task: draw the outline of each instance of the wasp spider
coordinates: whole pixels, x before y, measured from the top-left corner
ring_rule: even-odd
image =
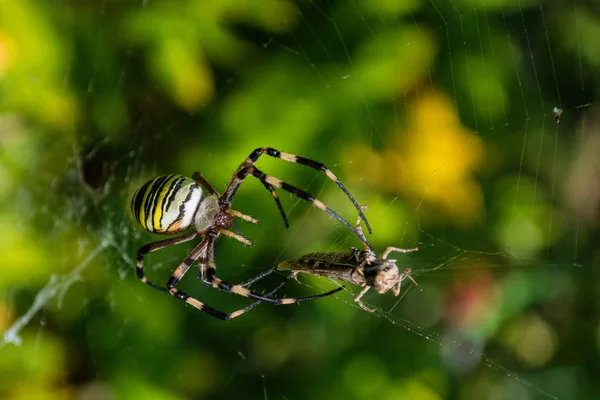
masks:
[[[137,276],[143,282],[159,290],[164,291],[202,311],[220,319],[227,320],[234,318],[248,311],[262,301],[278,304],[288,304],[330,295],[342,289],[341,287],[323,294],[293,299],[279,299],[261,295],[247,289],[240,285],[233,285],[223,281],[216,276],[215,251],[215,243],[221,234],[233,238],[246,245],[253,246],[251,241],[230,231],[235,217],[256,224],[260,223],[257,219],[230,208],[233,197],[246,176],[254,176],[269,190],[279,209],[286,226],[288,222],[282,206],[274,188],[280,188],[314,204],[318,208],[328,213],[358,234],[351,225],[323,203],[306,192],[262,172],[253,165],[262,154],[292,162],[297,163],[322,171],[342,189],[359,211],[361,217],[368,226],[365,216],[355,200],[344,186],[330,170],[318,162],[267,147],[254,150],[236,170],[221,196],[215,189],[198,171],[193,174],[193,179],[180,175],[163,175],[150,180],[142,185],[134,194],[131,201],[131,209],[135,219],[147,231],[159,234],[177,234],[192,229],[189,233],[141,246],[137,254]],[[256,299],[260,301],[229,314],[219,311],[177,289],[176,286],[195,261],[198,261],[199,277],[204,284],[239,295]],[[147,279],[143,269],[143,260],[145,255],[163,248],[192,240],[202,236],[201,242],[189,253],[172,274],[165,287],[158,286]]]

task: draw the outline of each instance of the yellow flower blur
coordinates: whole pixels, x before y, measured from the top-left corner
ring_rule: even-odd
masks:
[[[394,132],[394,138],[389,142],[390,146],[381,152],[377,152],[366,147],[352,149],[349,156],[354,160],[364,160],[355,164],[352,173],[364,175],[365,170],[369,171],[369,182],[374,186],[385,191],[394,193],[401,192],[403,196],[414,204],[422,219],[436,221],[450,220],[453,225],[465,227],[474,224],[483,215],[483,198],[480,186],[472,174],[480,165],[484,151],[481,141],[473,132],[461,125],[452,101],[442,94],[433,92],[419,96],[409,108],[412,112],[406,132]]]

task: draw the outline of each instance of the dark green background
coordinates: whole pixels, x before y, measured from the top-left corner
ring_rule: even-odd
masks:
[[[598,113],[594,95],[598,92],[600,19],[598,5],[588,1],[333,1],[236,0],[226,1],[4,1],[0,3],[0,307],[0,398],[178,399],[182,398],[471,399],[597,398],[600,337],[598,291]],[[138,282],[133,259],[139,246],[157,239],[134,224],[128,213],[129,196],[143,181],[159,174],[201,171],[220,191],[247,154],[262,145],[322,161],[336,173],[362,205],[367,203],[374,232],[368,238],[379,252],[387,246],[420,247],[420,252],[395,256],[401,269],[410,265],[419,286],[404,285],[401,297],[369,293],[364,299],[378,311],[372,315],[355,306],[356,286],[331,298],[290,306],[261,305],[239,319],[222,323]],[[256,180],[247,179],[235,199],[234,208],[262,220],[258,227],[241,222],[234,229],[257,244],[250,249],[224,237],[217,245],[218,275],[234,283],[246,280],[284,260],[314,251],[343,251],[360,243],[340,224],[305,202],[279,192],[293,226],[286,230],[271,196]],[[338,188],[318,172],[285,161],[260,158],[260,168],[317,196],[353,224],[357,213]],[[249,301],[202,287],[192,270],[181,287],[217,309],[232,311]],[[154,281],[165,281],[192,243],[148,256],[148,273]],[[282,296],[310,295],[336,287],[326,279],[302,276],[278,292]],[[279,274],[257,285],[257,290],[270,289],[284,278]],[[565,109],[559,124],[553,119],[553,107]]]

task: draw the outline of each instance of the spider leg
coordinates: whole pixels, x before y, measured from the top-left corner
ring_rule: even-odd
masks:
[[[327,177],[338,185],[350,200],[358,211],[366,226],[370,234],[372,232],[369,223],[357,202],[351,194],[331,170],[321,163],[307,158],[279,151],[270,147],[256,148],[248,158],[253,164],[262,154],[266,154],[272,157],[282,159],[289,162],[298,163],[323,172],[327,175]]]
[[[357,218],[356,225],[356,231],[366,250],[369,251],[373,252],[374,251],[372,247],[369,243],[365,236],[361,226],[361,221],[362,219],[360,214]],[[361,210],[365,210],[368,211],[368,207],[366,205],[362,205],[363,206],[360,206]]]
[[[285,190],[303,199],[312,203],[318,208],[326,212],[336,219],[360,237],[360,234],[346,221],[322,202],[306,192],[282,181],[279,179],[265,174],[253,166],[243,168],[234,176],[233,187],[239,186],[244,179],[249,175],[253,176],[262,182],[266,182],[272,186]],[[226,202],[227,190],[224,195]]]
[[[197,171],[193,173],[192,178],[202,187],[206,190],[209,194],[219,196],[219,194],[209,181],[199,172]],[[242,219],[248,222],[255,224],[259,224],[259,220],[235,210],[227,209],[226,212],[231,215]]]
[[[275,271],[277,271],[275,269],[271,269],[264,272],[249,280],[241,285],[242,287],[246,288],[250,286],[254,283],[264,278],[269,275]],[[292,273],[288,275],[286,279],[280,284],[276,290],[272,291],[269,295],[270,296],[291,279],[293,279],[298,283],[300,283],[297,277],[299,271],[293,271]]]
[[[138,252],[137,257],[137,268],[136,270],[138,278],[143,282],[160,291],[168,292],[173,296],[214,317],[224,320],[228,320],[243,314],[258,305],[260,301],[254,303],[242,309],[236,311],[230,314],[225,313],[208,306],[194,298],[190,297],[185,293],[175,288],[177,284],[189,269],[192,264],[202,253],[206,244],[205,238],[184,260],[173,273],[167,284],[166,288],[158,286],[147,279],[144,274],[143,267],[143,257],[147,254],[169,246],[186,242],[195,238],[201,233],[192,231],[191,233],[177,237],[155,242],[142,246]]]
[[[264,302],[260,300],[259,300],[243,308],[233,312],[230,314],[230,319],[233,318],[237,317],[252,309],[258,305],[259,304]],[[287,280],[282,281],[277,287],[267,294],[270,296],[274,294],[280,289],[287,283]]]
[[[252,217],[235,210],[231,209],[227,209],[226,212],[231,215],[235,217],[237,217],[251,223],[255,224],[259,224],[261,222],[257,219]]]
[[[271,274],[275,271],[274,269],[270,269],[264,272],[263,272],[251,279],[240,285],[243,286],[241,287],[247,288],[247,287]]]
[[[304,301],[311,300],[331,295],[345,288],[342,286],[325,293],[310,296],[294,298],[274,298],[267,295],[261,295],[246,288],[242,285],[234,285],[224,281],[216,276],[215,252],[214,249],[217,236],[208,235],[207,240],[206,257],[200,258],[198,264],[200,278],[206,285],[236,294],[245,297],[251,298],[278,305],[287,304],[291,304]],[[204,269],[207,272],[205,277]]]
[[[226,236],[230,237],[248,246],[253,247],[254,247],[254,244],[249,240],[242,236],[225,229],[221,228],[220,227],[219,231]]]
[[[191,297],[184,292],[175,287],[191,266],[199,257],[206,253],[206,249],[208,241],[206,237],[202,242],[191,251],[174,272],[167,283],[167,291],[176,298],[183,301],[199,310],[222,320],[229,320],[238,317],[261,303],[261,301],[257,301],[243,308],[228,314],[209,306],[193,297]],[[280,286],[275,289],[280,289]]]
[[[218,192],[216,190],[212,185],[200,172],[197,171],[193,173],[192,178],[193,179],[202,187],[209,193],[218,196]]]
[[[236,175],[243,170],[253,166],[260,156],[265,154],[271,157],[278,158],[289,162],[298,163],[323,172],[341,189],[351,201],[358,211],[361,217],[364,221],[369,233],[372,232],[368,222],[357,202],[348,190],[334,174],[331,170],[321,163],[313,160],[288,153],[281,152],[275,149],[268,147],[262,147],[254,150],[239,167],[236,174],[232,178],[227,186],[224,193],[224,199],[229,203],[242,181],[236,181]],[[273,188],[265,187],[271,192],[277,203],[287,227],[288,226],[286,218],[280,203],[274,192]]]
[[[245,307],[230,313],[227,313],[220,311],[201,302],[195,298],[191,297],[184,292],[177,289],[173,287],[169,291],[170,294],[179,299],[194,307],[199,310],[204,312],[212,316],[220,319],[226,321],[236,318],[243,314],[252,309],[263,301],[257,301]]]
[[[193,173],[192,178],[202,187],[207,190],[207,192],[218,197],[219,195],[215,188],[212,185],[200,172],[197,171]],[[251,223],[255,224],[259,224],[261,222],[257,219],[252,217],[235,210],[231,209],[227,209],[226,213],[244,220]]]
[[[147,279],[144,273],[143,266],[143,260],[145,255],[172,245],[183,243],[192,240],[201,234],[197,232],[190,232],[190,233],[176,237],[151,243],[144,245],[138,250],[136,258],[136,275],[141,281],[160,291],[167,291],[165,288],[157,285]]]
[[[275,269],[270,269],[266,271],[249,280],[241,285],[242,287],[246,288],[250,286],[254,283],[262,279],[276,271]],[[295,281],[299,283],[300,283],[297,277],[298,273],[298,271],[294,271],[277,287],[279,288],[281,287],[291,279],[297,280]],[[277,289],[276,289],[269,294],[269,296],[279,290]]]
[[[390,253],[395,251],[396,252],[406,253],[418,251],[418,248],[404,249],[390,246],[386,248],[382,254],[381,258],[385,260],[389,255]]]
[[[279,210],[283,220],[286,227],[287,228],[289,228],[289,222],[279,198],[273,186],[267,182],[261,181],[261,182],[266,189],[269,190],[271,194],[274,199]],[[241,185],[241,180],[240,183]]]

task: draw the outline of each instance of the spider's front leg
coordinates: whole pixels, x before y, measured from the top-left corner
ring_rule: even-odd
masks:
[[[256,178],[261,182],[270,186],[282,189],[302,199],[311,203],[316,207],[333,217],[358,236],[361,237],[360,233],[338,214],[321,201],[307,192],[289,184],[275,177],[265,174],[254,166],[249,166],[240,169],[232,179],[230,189],[229,186],[221,197],[221,201],[225,204],[229,204],[232,195],[230,193],[240,185],[247,176],[252,176]],[[275,199],[276,197],[275,192],[271,191]],[[368,243],[364,244],[369,247]]]
[[[209,194],[214,195],[218,197],[219,195],[215,188],[212,185],[200,172],[197,171],[193,173],[192,177],[196,183],[206,190]],[[259,224],[259,220],[235,210],[227,208],[226,213],[244,220],[251,223],[255,224]]]
[[[301,164],[320,171],[324,172],[326,176],[337,184],[340,189],[344,192],[358,210],[360,216],[364,221],[369,233],[371,233],[371,229],[369,224],[361,209],[355,199],[337,177],[322,163],[288,153],[281,152],[268,146],[256,149],[244,160],[232,177],[221,197],[221,198],[228,207],[231,202],[240,185],[248,175],[256,177],[264,186],[269,191],[276,202],[286,226],[289,227],[288,221],[282,206],[276,193],[274,188],[281,188],[303,199],[311,202],[316,206],[336,218],[350,229],[354,231],[345,220],[309,194],[282,181],[274,177],[266,175],[257,169],[254,165],[260,156],[264,154],[290,162]]]

